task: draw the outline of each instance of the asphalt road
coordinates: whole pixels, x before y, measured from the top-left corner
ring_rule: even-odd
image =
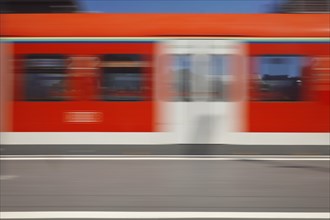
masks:
[[[211,212],[330,212],[330,178],[329,173],[330,167],[329,160],[323,161],[277,161],[269,160],[265,161],[243,159],[239,160],[138,160],[10,160],[1,160],[1,212],[42,211],[132,211]]]

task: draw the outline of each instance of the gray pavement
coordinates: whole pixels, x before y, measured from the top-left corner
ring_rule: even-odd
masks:
[[[241,160],[228,161],[224,160],[202,160],[198,161],[184,160],[87,160],[45,160],[31,161],[15,160],[11,161],[1,160],[1,211],[143,211],[164,211],[239,212],[330,212],[330,192],[329,161],[275,161]]]

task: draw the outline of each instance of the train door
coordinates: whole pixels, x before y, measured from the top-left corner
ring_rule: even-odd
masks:
[[[171,113],[173,116],[173,129],[177,143],[190,144],[219,144],[224,143],[227,135],[231,129],[232,122],[231,99],[231,94],[230,90],[233,78],[232,73],[232,63],[235,53],[235,45],[237,44],[232,41],[216,40],[174,40],[168,43],[168,53],[170,54],[172,66],[171,70],[173,90],[175,92],[172,94]]]

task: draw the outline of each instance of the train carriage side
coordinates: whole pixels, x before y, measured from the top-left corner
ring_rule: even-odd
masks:
[[[153,43],[130,42],[124,43],[108,42],[63,42],[54,40],[53,42],[23,42],[15,43],[13,47],[15,63],[15,92],[13,110],[14,117],[12,130],[18,132],[150,132],[154,131],[153,114],[152,81]]]
[[[1,49],[2,59],[1,77],[8,83],[2,88],[5,98],[2,102],[3,113],[2,132],[6,144],[167,144],[172,143],[245,144],[305,144],[309,145],[328,144],[329,120],[329,30],[326,15],[266,15],[260,19],[260,15],[105,15],[80,14],[64,15],[2,15],[5,26],[1,34],[5,37],[1,44],[6,46],[6,50]],[[176,71],[182,67],[191,71]]]
[[[329,119],[329,90],[330,82],[329,78],[330,64],[330,51],[328,39],[317,38],[313,39],[294,39],[271,42],[251,42],[248,46],[250,64],[249,68],[250,72],[250,90],[248,106],[248,131],[253,132],[296,132],[307,133],[330,132]]]

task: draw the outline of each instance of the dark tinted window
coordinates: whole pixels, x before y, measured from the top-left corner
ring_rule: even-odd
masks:
[[[251,97],[255,100],[266,101],[297,101],[301,100],[302,71],[304,63],[304,57],[298,56],[261,56],[254,58],[254,71],[255,76],[254,79],[257,86],[257,97]]]
[[[119,55],[104,55],[102,59],[101,68],[102,68],[101,81],[101,99],[108,101],[141,101],[146,99],[145,94],[145,81],[143,76],[144,68],[146,67],[146,63],[141,55],[131,54],[123,54]]]
[[[37,55],[36,54],[32,55],[28,55],[24,57],[24,73],[23,75],[25,87],[24,92],[24,100],[31,101],[62,101],[67,100],[67,94],[68,88],[67,83],[66,64],[67,66],[66,57],[61,55],[41,54]]]

